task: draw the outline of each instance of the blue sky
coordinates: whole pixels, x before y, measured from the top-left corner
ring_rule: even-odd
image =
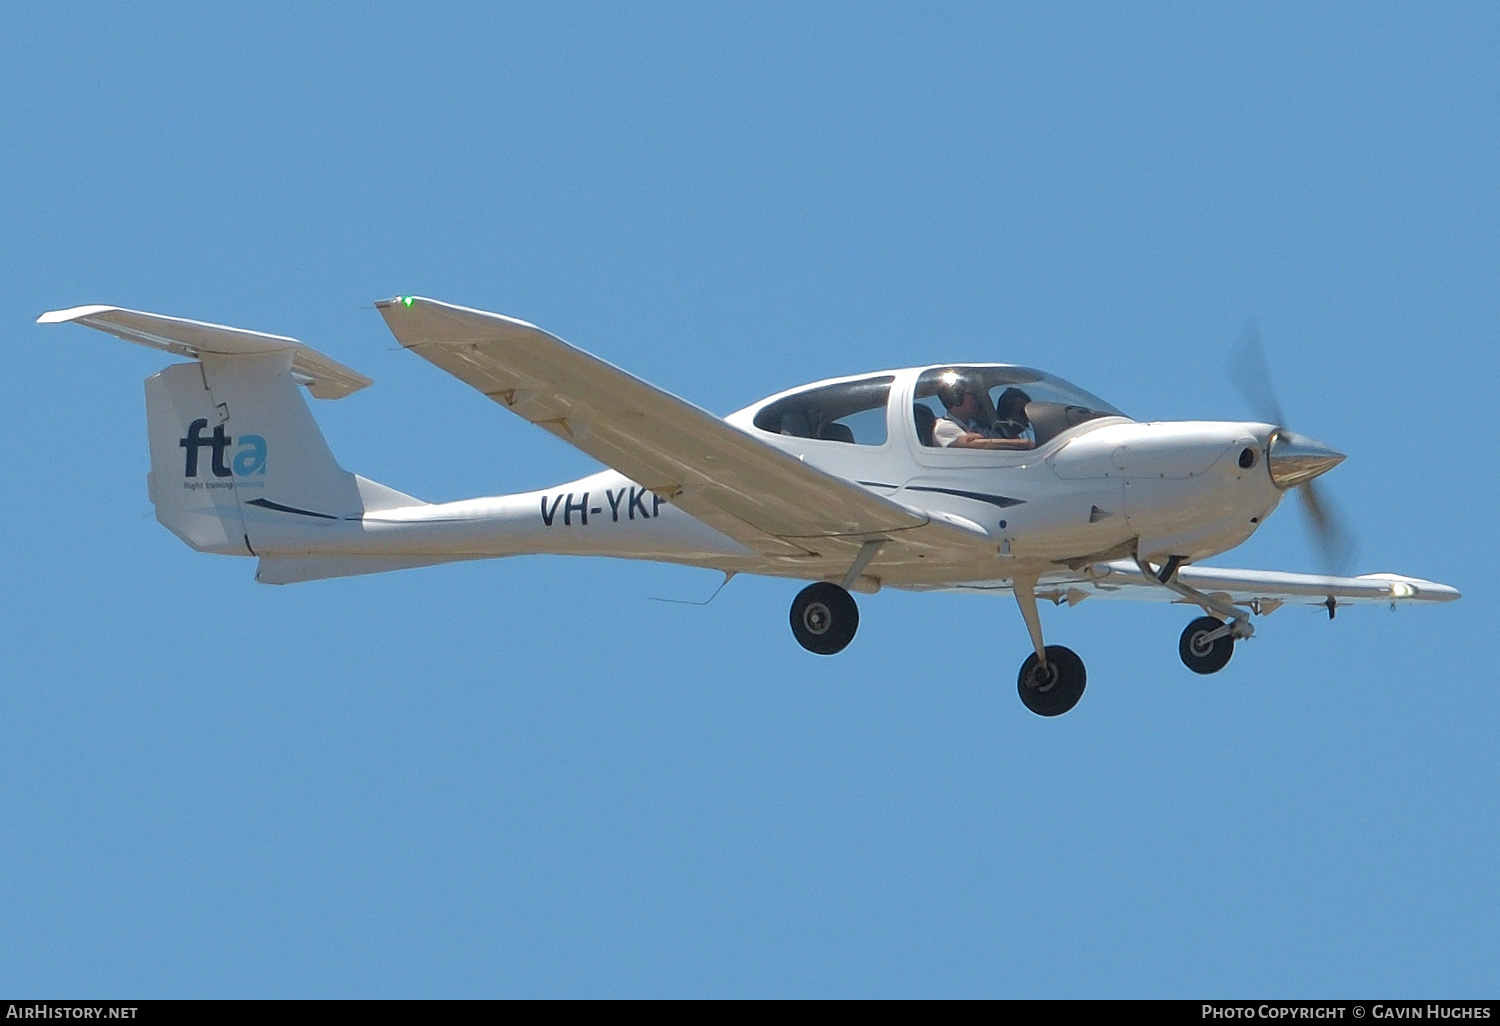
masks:
[[[9,373],[0,378],[6,586],[0,594],[0,992],[50,996],[959,995],[1032,996],[1494,996],[1497,977],[1497,697],[1492,660],[1500,175],[1500,16],[1492,5],[441,5],[116,6],[11,5],[0,44],[0,246],[9,292]],[[522,317],[721,414],[804,380],[939,360],[999,360],[1045,367],[1143,419],[1249,416],[1225,373],[1229,348],[1255,316],[1292,426],[1350,455],[1325,483],[1360,538],[1359,572],[1403,572],[1459,586],[1462,603],[1414,610],[1278,611],[1218,677],[1197,679],[1177,662],[1182,609],[1119,603],[1043,611],[1047,634],[1088,661],[1090,689],[1074,713],[1044,722],[1016,701],[1014,677],[1029,643],[1011,600],[886,592],[862,600],[860,637],[836,659],[804,654],[785,626],[793,583],[738,578],[707,608],[649,601],[707,596],[714,574],[639,564],[529,557],[274,589],[252,583],[252,562],[193,554],[151,519],[141,384],[165,359],[91,331],[33,325],[40,311],[97,301],[293,335],[375,378],[376,387],[314,410],[345,467],[432,501],[540,487],[591,471],[592,462],[394,345],[370,302],[412,292]],[[1297,512],[1288,506],[1221,565],[1315,570]]]

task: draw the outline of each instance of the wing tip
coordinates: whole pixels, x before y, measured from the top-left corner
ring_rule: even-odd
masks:
[[[508,326],[541,333],[551,336],[549,332],[530,322],[514,316],[469,307],[417,295],[400,295],[377,301],[372,304],[391,324],[391,314],[416,307],[429,307],[445,313],[462,317],[477,318],[483,321],[496,322]]]
[[[86,305],[70,308],[43,312],[36,320],[36,324],[51,324],[71,322],[90,316],[119,309],[113,306],[105,305]]]
[[[1364,575],[1355,579],[1379,581],[1388,585],[1392,599],[1415,599],[1434,602],[1452,602],[1461,598],[1461,592],[1452,586],[1399,574],[1378,573]]]

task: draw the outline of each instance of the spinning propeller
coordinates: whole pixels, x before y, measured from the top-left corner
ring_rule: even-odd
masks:
[[[1257,324],[1252,320],[1245,328],[1234,351],[1230,369],[1233,382],[1262,420],[1277,425],[1267,452],[1269,471],[1273,484],[1284,490],[1296,487],[1308,526],[1326,573],[1346,575],[1353,563],[1356,547],[1354,538],[1321,489],[1314,486],[1314,479],[1343,461],[1345,455],[1324,444],[1294,433],[1284,427],[1286,420],[1276,395]]]

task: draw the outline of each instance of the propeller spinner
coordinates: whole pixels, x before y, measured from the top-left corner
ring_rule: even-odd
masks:
[[[1284,490],[1308,483],[1345,460],[1345,455],[1318,441],[1279,428],[1272,436],[1268,448],[1268,463],[1270,476],[1276,487]]]

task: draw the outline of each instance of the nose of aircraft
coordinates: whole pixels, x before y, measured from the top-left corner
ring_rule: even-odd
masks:
[[[1279,428],[1272,437],[1268,451],[1268,465],[1270,477],[1277,488],[1285,490],[1309,481],[1327,472],[1344,460],[1345,455],[1320,442]]]

